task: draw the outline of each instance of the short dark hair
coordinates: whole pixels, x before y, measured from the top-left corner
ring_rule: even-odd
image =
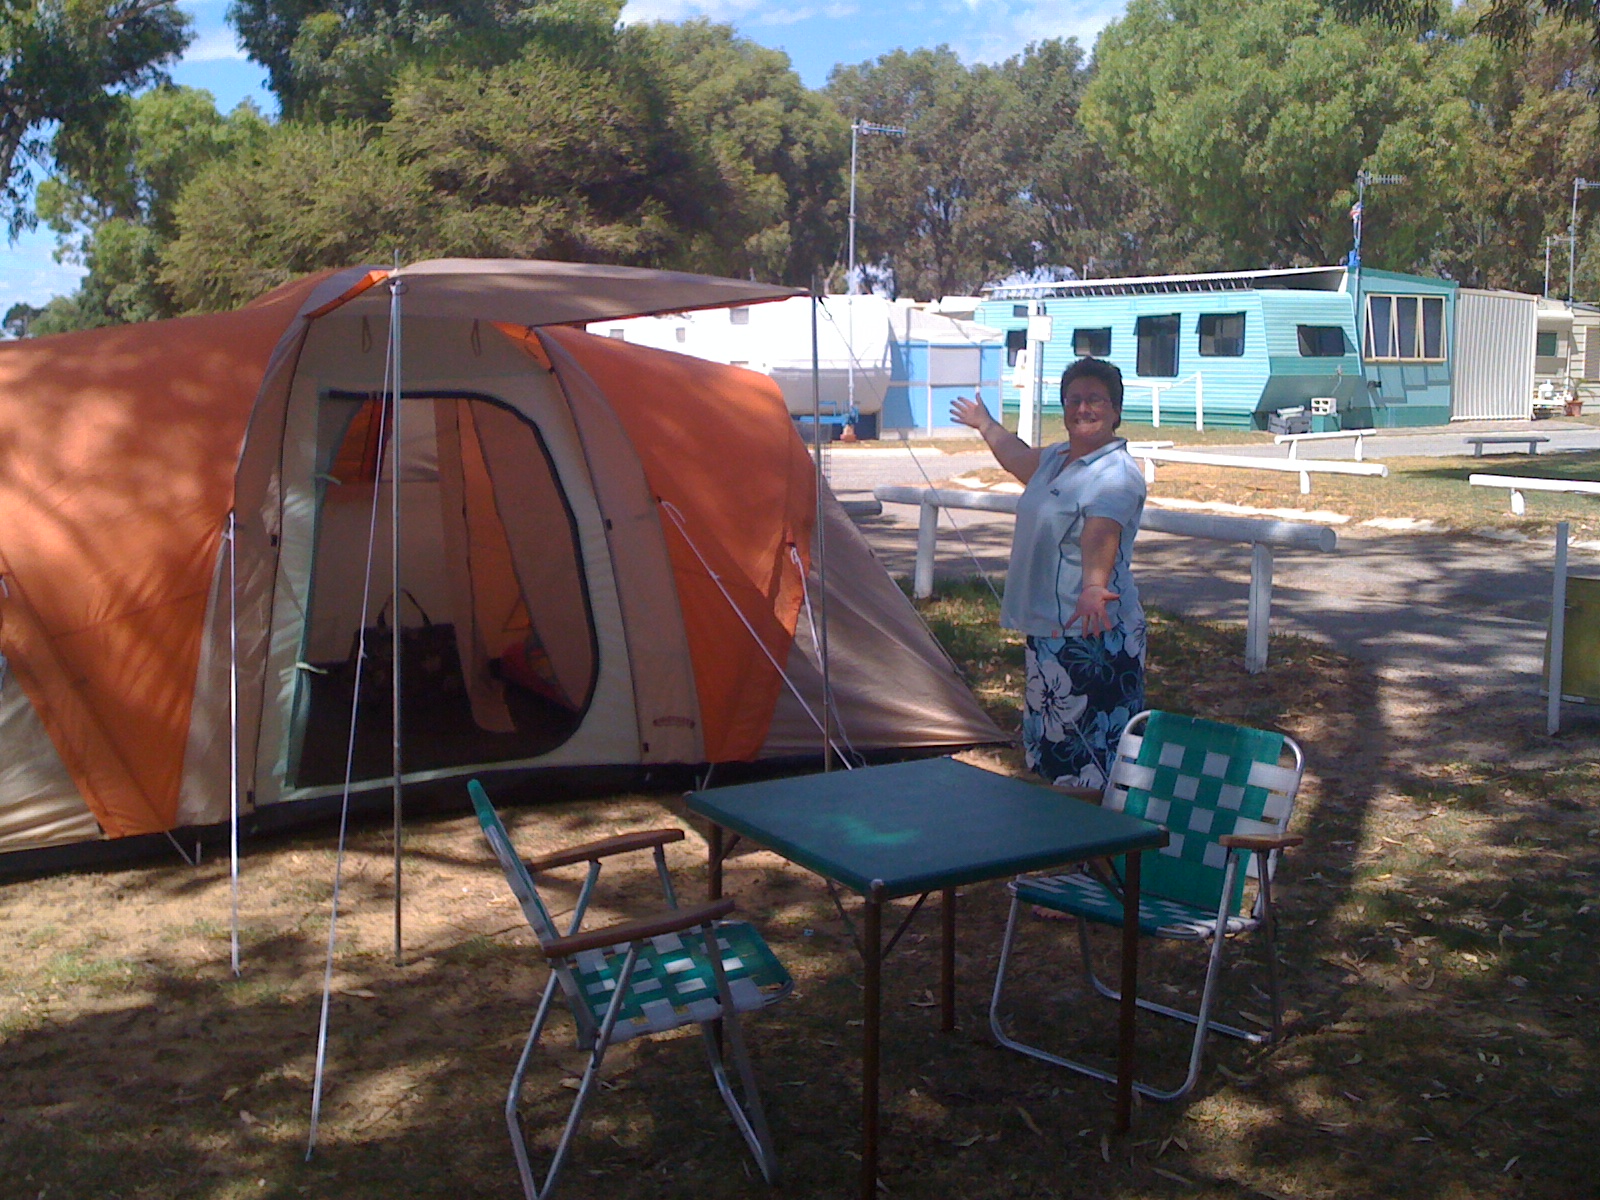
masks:
[[[1124,388],[1122,374],[1116,365],[1106,360],[1086,356],[1079,358],[1064,370],[1060,383],[1060,395],[1063,402],[1069,385],[1079,378],[1091,378],[1103,384],[1113,405],[1120,415],[1123,406]]]

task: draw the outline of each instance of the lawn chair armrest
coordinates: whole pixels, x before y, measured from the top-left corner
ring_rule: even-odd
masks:
[[[1285,849],[1302,845],[1305,839],[1303,835],[1286,834],[1278,835],[1248,835],[1235,834],[1219,836],[1218,841],[1224,848],[1257,851],[1269,851]]]
[[[540,945],[546,959],[564,958],[583,952],[640,941],[667,934],[679,932],[723,918],[735,909],[736,903],[732,897],[689,908],[666,910],[656,915],[550,940]]]
[[[1101,804],[1103,797],[1102,789],[1091,788],[1072,785],[1050,784],[1052,790],[1069,797],[1097,805]]]
[[[683,840],[685,836],[683,829],[665,828],[624,834],[565,849],[526,861],[529,870],[535,873],[581,862],[593,862],[607,857],[668,844]]]

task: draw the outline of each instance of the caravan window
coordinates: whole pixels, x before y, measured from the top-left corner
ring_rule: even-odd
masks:
[[[1027,331],[1023,329],[1006,330],[1005,343],[1007,362],[1007,367],[1016,367],[1020,352],[1026,347],[1027,339]]]
[[[1108,326],[1100,328],[1080,328],[1073,331],[1073,346],[1075,355],[1082,357],[1094,357],[1105,358],[1111,354],[1111,330]]]
[[[1364,356],[1368,361],[1444,362],[1444,297],[1372,294],[1366,298],[1366,333]]]
[[[1138,317],[1136,324],[1136,338],[1137,344],[1136,373],[1143,377],[1174,377],[1178,375],[1179,357],[1178,343],[1180,326],[1179,314]]]
[[[1198,321],[1199,355],[1217,357],[1232,357],[1243,356],[1245,340],[1245,312],[1221,314],[1201,314]]]
[[[1556,331],[1538,332],[1536,338],[1536,356],[1543,358],[1554,358],[1559,356],[1559,335]]]
[[[1299,353],[1303,357],[1344,357],[1348,351],[1343,329],[1338,326],[1323,326],[1297,325]]]

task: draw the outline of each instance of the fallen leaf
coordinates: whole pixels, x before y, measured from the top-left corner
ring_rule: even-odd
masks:
[[[1187,1178],[1177,1173],[1153,1166],[1150,1169],[1159,1176],[1186,1186],[1192,1187],[1197,1186],[1194,1181]]]
[[[952,1143],[959,1148],[968,1148],[975,1144],[984,1136],[980,1134],[974,1134],[967,1138],[955,1141]]]
[[[1109,1136],[1102,1132],[1100,1140],[1100,1153],[1103,1161],[1107,1163],[1111,1162]]]
[[[1022,1106],[1018,1105],[1015,1109],[1028,1129],[1037,1136],[1043,1136],[1042,1132],[1032,1116]]]
[[[366,999],[376,999],[378,994],[368,989],[360,988],[352,988],[350,989],[340,989],[340,994],[351,997]]]
[[[925,1008],[937,1006],[938,1002],[934,997],[931,990],[925,990],[921,998],[916,998],[909,1001],[912,1006]]]
[[[1521,1156],[1517,1155],[1508,1160],[1504,1167],[1502,1169],[1502,1173],[1509,1173],[1512,1167],[1519,1161]]]
[[[222,1097],[224,1103],[238,1094],[241,1089],[240,1085],[232,1085],[225,1090]]]
[[[247,1126],[251,1126],[260,1124],[259,1120],[252,1114],[246,1110],[240,1110],[239,1115],[240,1121]]]

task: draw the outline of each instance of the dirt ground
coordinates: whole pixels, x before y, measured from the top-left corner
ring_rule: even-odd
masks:
[[[1548,740],[1538,702],[1404,687],[1308,641],[1275,640],[1269,671],[1248,677],[1238,665],[1241,632],[1157,617],[1151,638],[1151,704],[1285,729],[1306,744],[1310,765],[1296,826],[1309,840],[1285,865],[1280,892],[1290,1037],[1265,1051],[1214,1039],[1199,1088],[1185,1104],[1140,1106],[1131,1136],[1109,1140],[1110,1089],[996,1049],[987,1032],[987,994],[1007,905],[1002,884],[964,888],[960,902],[957,1033],[938,1033],[936,922],[924,912],[886,967],[883,1188],[885,1197],[1572,1197],[1600,1195],[1583,1147],[1600,1134],[1593,937],[1600,856],[1596,723]],[[321,1125],[316,1153],[306,1162],[315,1043],[334,869],[334,831],[326,826],[252,844],[240,871],[241,976],[228,969],[229,873],[224,860],[64,874],[0,886],[0,1197],[509,1197],[519,1190],[501,1116],[505,1089],[543,978],[526,926],[468,814],[416,821],[406,836],[403,960],[392,963],[392,877],[387,823],[358,824],[345,862]],[[728,886],[797,978],[797,994],[746,1025],[786,1178],[764,1189],[710,1087],[691,1035],[616,1050],[560,1190],[570,1197],[852,1196],[858,1171],[860,963],[820,881],[765,851],[747,850],[730,863]],[[1009,1022],[1088,1056],[1110,1053],[1114,1008],[1088,995],[1072,967],[1070,926],[1027,920]],[[689,835],[668,854],[688,898],[704,895],[705,842],[671,795],[512,809],[511,831],[525,855],[644,826],[681,826]],[[536,1055],[523,1107],[532,1143],[552,1148],[581,1059],[570,1052]],[[1225,989],[1246,1022],[1264,1013],[1260,946],[1233,957]],[[979,662],[979,692],[1014,728],[1012,647]],[[651,906],[648,858],[614,874],[619,887],[589,923]],[[1151,1020],[1141,1029],[1141,1063],[1163,1081],[1182,1071],[1183,1043]],[[1182,999],[1197,977],[1165,950],[1143,960],[1146,993]],[[1015,750],[972,752],[994,769],[1020,770]]]

